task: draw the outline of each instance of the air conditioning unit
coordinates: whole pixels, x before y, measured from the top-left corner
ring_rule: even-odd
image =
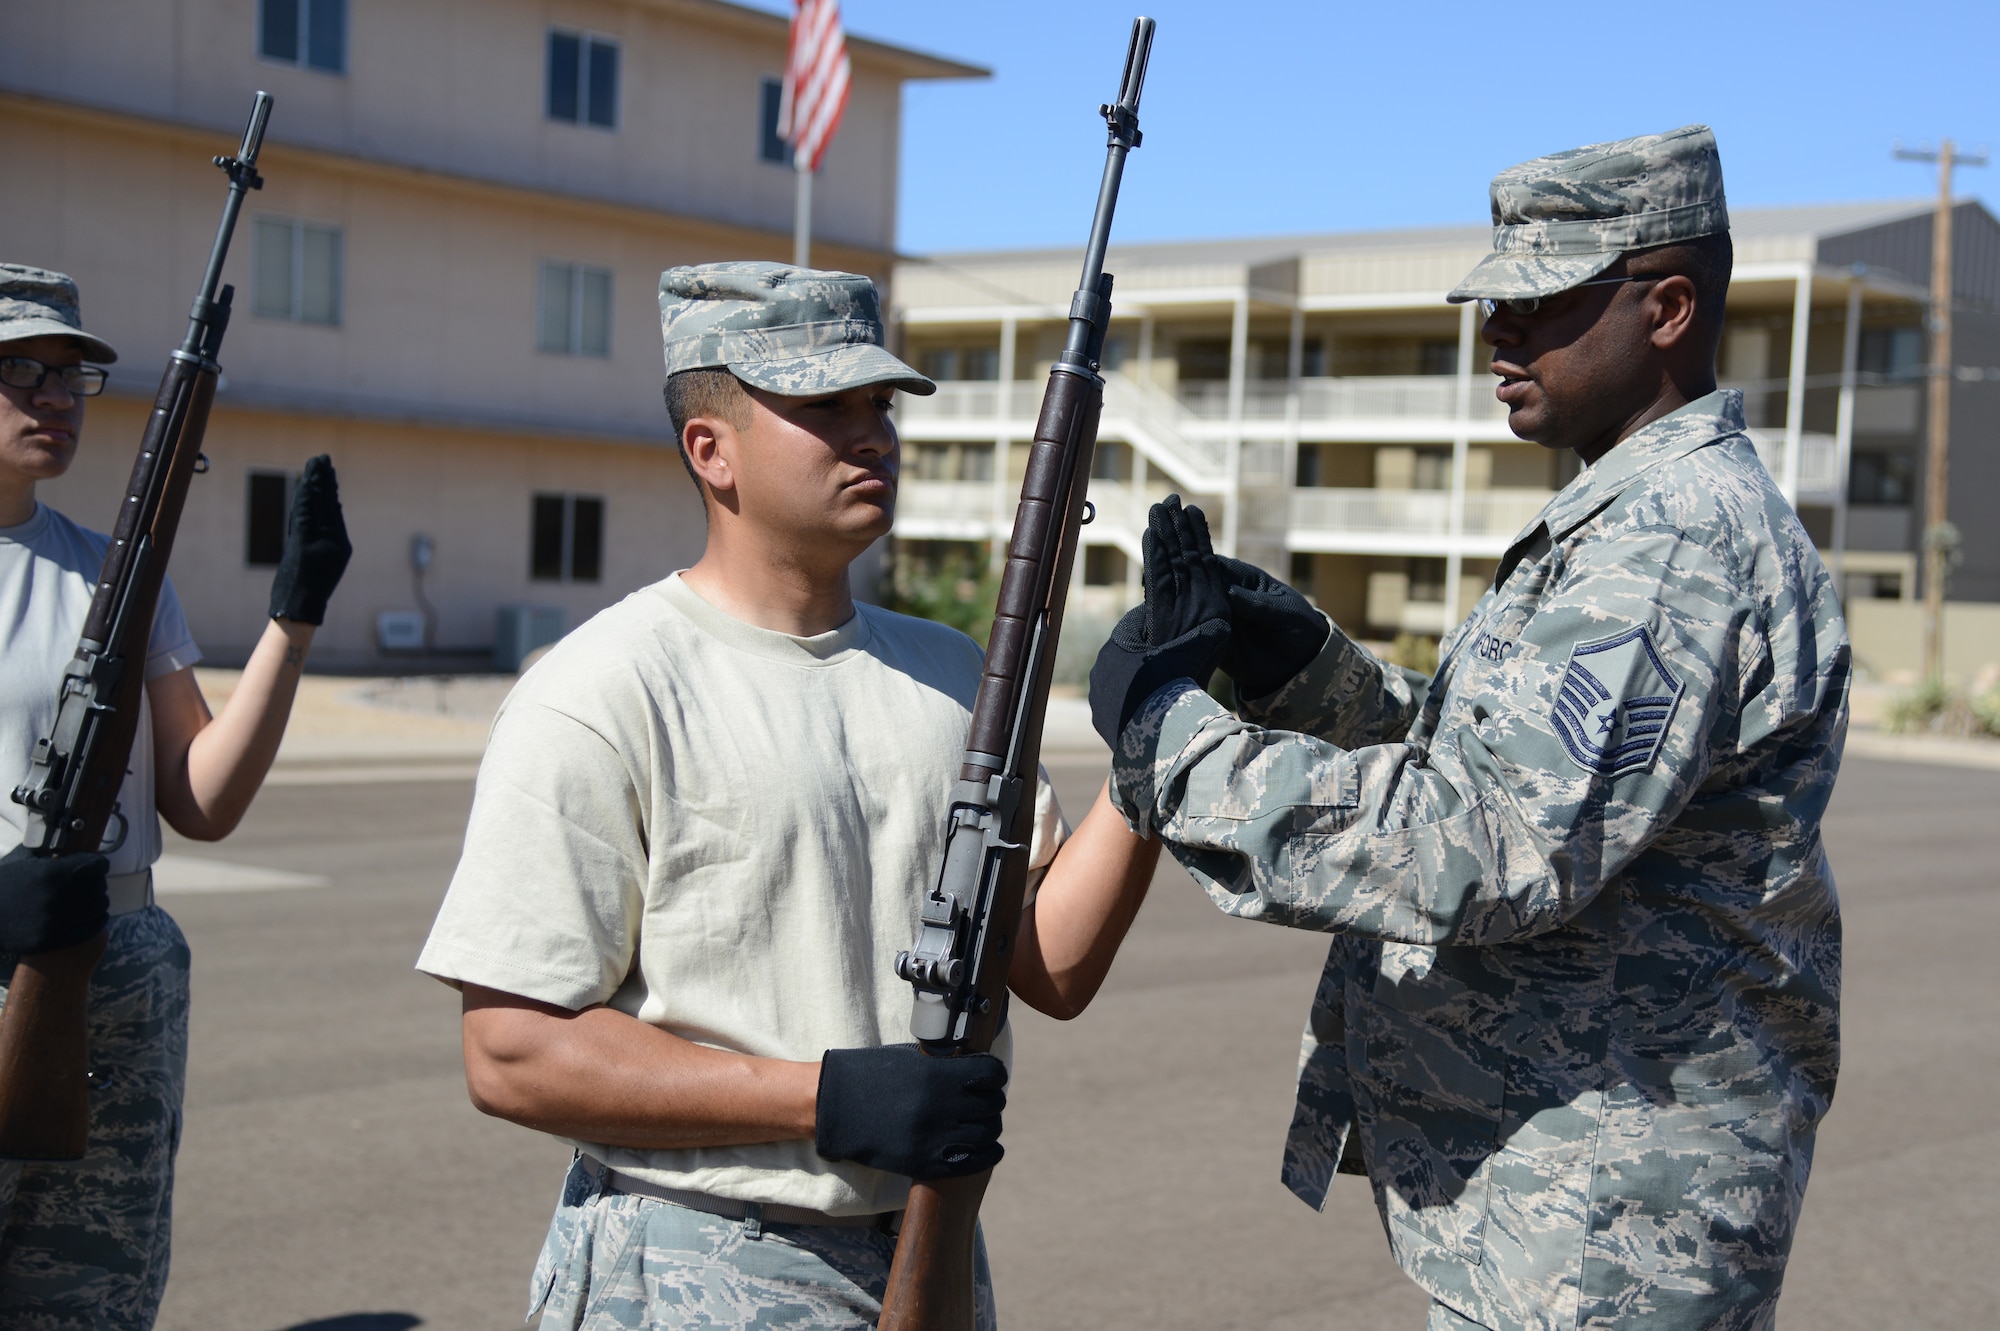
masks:
[[[565,634],[564,615],[560,607],[541,605],[514,604],[498,606],[496,613],[494,667],[501,672],[518,672],[524,659],[537,649],[555,642]]]
[[[384,611],[377,616],[377,636],[379,649],[386,653],[403,652],[421,652],[425,647],[425,619],[422,613],[415,611]]]

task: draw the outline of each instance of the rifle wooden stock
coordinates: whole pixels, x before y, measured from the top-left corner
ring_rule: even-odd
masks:
[[[102,931],[88,941],[19,958],[0,1013],[0,1087],[9,1093],[0,1093],[0,1155],[17,1160],[71,1160],[83,1157],[87,1145],[89,1094],[86,1018],[89,981],[107,942]]]
[[[191,480],[203,463],[200,451],[219,373],[215,358],[228,323],[232,289],[217,286],[244,194],[262,183],[254,168],[272,101],[260,91],[238,156],[214,159],[231,178],[227,200],[183,344],[168,361],[116,521],[76,654],[65,673],[56,723],[37,751],[29,780],[13,794],[29,810],[23,844],[36,854],[59,855],[97,851],[115,817],[124,820],[114,846],[130,832],[130,818],[151,816],[151,809],[120,815],[117,806],[139,722],[154,615]],[[0,1013],[0,1158],[36,1160],[81,1159],[88,1145],[89,1091],[87,1014],[89,981],[107,940],[102,933],[82,944],[20,957]]]
[[[890,1269],[878,1331],[972,1331],[975,1322],[974,1245],[979,1207],[992,1173],[988,1171],[973,1175],[913,1184],[904,1215],[902,1236],[920,1235],[916,1241],[900,1238]]]

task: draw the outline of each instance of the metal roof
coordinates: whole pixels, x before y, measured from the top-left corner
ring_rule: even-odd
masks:
[[[1485,247],[1491,242],[1489,225],[1457,225],[1198,240],[1114,244],[1110,254],[1125,261],[1146,264],[1227,263],[1256,265],[1303,254],[1320,252]],[[1811,238],[1839,235],[1930,212],[1930,200],[1905,200],[1731,209],[1731,233],[1745,239],[1784,236]],[[934,258],[956,265],[1044,261],[1079,253],[1081,246],[977,251],[941,251],[912,259]]]
[[[849,32],[845,36],[852,57],[888,68],[901,78],[916,80],[925,79],[990,78],[992,69]],[[630,0],[637,4],[680,14],[696,21],[775,37],[782,42],[788,38],[790,21],[788,15],[728,0]]]

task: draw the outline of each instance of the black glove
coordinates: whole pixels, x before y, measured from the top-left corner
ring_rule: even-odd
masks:
[[[1212,551],[1206,520],[1199,508],[1183,508],[1177,494],[1152,507],[1143,544],[1146,603],[1126,614],[1100,652],[1089,679],[1093,726],[1114,750],[1125,726],[1148,697],[1173,679],[1188,678],[1204,688],[1229,642],[1231,608],[1228,579]]]
[[[0,953],[29,954],[65,947],[89,939],[104,929],[108,919],[107,859],[99,854],[37,855],[19,845],[0,859]]]
[[[323,454],[309,459],[294,494],[283,553],[271,589],[270,616],[313,625],[323,624],[327,602],[339,582],[352,554],[339,501],[337,479],[329,457]]]
[[[818,1154],[829,1160],[846,1160],[918,1180],[975,1174],[993,1167],[1004,1154],[999,1141],[1007,1075],[1004,1063],[988,1053],[936,1059],[923,1053],[914,1043],[890,1046],[826,1051],[822,1061],[817,1103],[815,1144]]]
[[[1255,699],[1270,695],[1302,670],[1317,655],[1330,634],[1327,620],[1301,593],[1254,565],[1230,557],[1214,556],[1229,581],[1232,635],[1220,663],[1236,685],[1239,698]]]

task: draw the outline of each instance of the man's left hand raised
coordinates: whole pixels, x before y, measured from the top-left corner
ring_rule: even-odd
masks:
[[[324,622],[326,605],[343,574],[352,553],[338,493],[338,482],[329,456],[322,454],[308,460],[295,493],[282,556],[272,587],[270,617],[317,626]]]
[[[1175,679],[1188,678],[1204,688],[1230,641],[1229,577],[1213,552],[1206,519],[1199,508],[1183,507],[1176,494],[1152,508],[1144,541],[1145,603],[1129,612],[1116,626],[1091,671],[1090,698],[1093,726],[1114,750],[1126,724],[1152,694]]]

